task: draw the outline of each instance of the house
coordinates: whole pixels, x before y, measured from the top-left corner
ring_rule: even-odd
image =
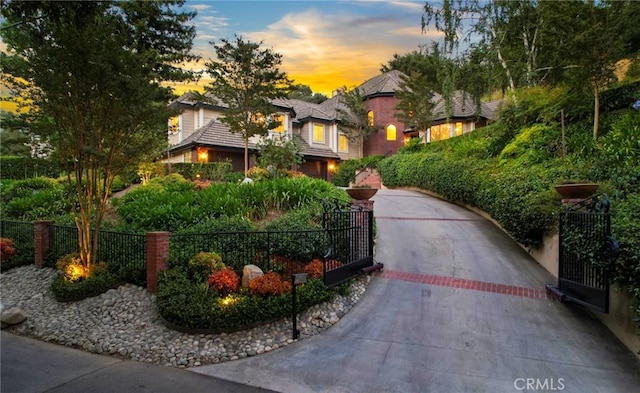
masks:
[[[478,118],[475,114],[475,105],[468,95],[461,92],[454,100],[454,116],[446,117],[444,109],[444,100],[437,94],[436,117],[431,128],[422,135],[406,128],[404,123],[398,120],[396,107],[398,102],[395,93],[400,87],[404,74],[395,70],[378,75],[364,82],[359,87],[370,122],[379,125],[379,129],[363,141],[352,141],[339,131],[340,110],[346,110],[340,99],[339,90],[331,98],[319,104],[311,103],[295,99],[276,99],[272,103],[277,111],[271,116],[277,116],[282,125],[270,131],[268,137],[283,137],[295,139],[301,145],[304,161],[297,169],[310,176],[328,180],[339,161],[373,155],[391,155],[397,152],[411,136],[422,136],[426,142],[438,140],[468,132],[485,124],[491,111],[486,107],[480,106],[485,112]],[[241,135],[231,133],[227,125],[218,120],[228,106],[216,99],[201,100],[198,94],[190,92],[184,94],[169,105],[180,114],[169,120],[169,146],[167,162],[213,162],[223,160],[230,160],[235,171],[242,171],[244,167],[244,141]],[[258,136],[249,139],[249,150],[253,157],[258,152]]]

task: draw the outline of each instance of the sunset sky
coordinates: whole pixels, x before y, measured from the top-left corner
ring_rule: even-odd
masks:
[[[270,48],[283,55],[282,69],[297,83],[309,85],[313,91],[329,95],[334,90],[342,86],[353,87],[378,74],[380,67],[391,59],[394,53],[402,54],[419,49],[420,45],[427,44],[436,37],[434,31],[424,35],[421,30],[421,18],[424,1],[259,1],[233,1],[187,0],[186,7],[199,11],[195,21],[197,32],[193,50],[207,60],[216,56],[210,41],[218,42],[222,38],[233,39],[235,33],[247,40],[263,43],[264,48]]]
[[[263,47],[272,49],[284,56],[281,70],[286,72],[294,82],[310,86],[314,92],[331,96],[332,91],[343,86],[351,88],[379,74],[380,67],[391,59],[394,53],[403,54],[416,50],[438,38],[438,34],[432,31],[423,34],[421,30],[421,17],[425,1],[401,0],[392,1],[366,0],[318,0],[314,1],[296,0],[253,0],[249,1],[187,0],[185,6],[187,10],[196,10],[198,14],[194,21],[197,33],[193,51],[204,59],[190,68],[203,69],[205,61],[216,57],[211,41],[219,43],[221,38],[233,39],[235,34],[254,42],[263,42]],[[176,93],[180,94],[189,89],[202,90],[208,82],[204,77],[196,84],[184,84],[175,86]],[[14,110],[15,104],[2,102],[2,110]],[[0,85],[0,95],[9,94],[4,87]],[[6,47],[0,39],[0,50]]]

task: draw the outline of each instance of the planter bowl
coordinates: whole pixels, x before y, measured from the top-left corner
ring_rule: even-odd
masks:
[[[374,196],[377,193],[378,189],[372,188],[347,188],[346,191],[351,198],[358,200],[367,200]]]
[[[592,195],[596,192],[600,185],[593,183],[580,183],[578,184],[566,184],[556,185],[555,189],[563,198],[568,199],[573,199],[586,198]]]

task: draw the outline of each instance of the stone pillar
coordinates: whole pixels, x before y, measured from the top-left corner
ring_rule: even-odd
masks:
[[[50,249],[51,245],[51,227],[54,223],[54,221],[44,220],[34,221],[34,264],[39,267],[43,266],[45,256]]]
[[[146,259],[147,277],[147,291],[154,293],[157,291],[157,280],[159,272],[163,270],[166,270],[169,257],[169,244],[170,232],[148,232],[146,235],[146,243],[147,255]]]

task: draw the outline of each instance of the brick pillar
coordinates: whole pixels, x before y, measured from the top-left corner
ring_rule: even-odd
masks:
[[[354,210],[358,210],[373,211],[373,209],[374,201],[370,200],[359,200],[353,199],[351,202],[351,209]]]
[[[38,221],[34,221],[34,264],[39,267],[43,266],[45,256],[50,249],[51,245],[51,225],[53,225],[55,221],[43,220]]]
[[[146,235],[146,242],[147,256],[146,260],[147,268],[147,291],[154,293],[157,291],[157,280],[159,272],[166,269],[169,256],[169,242],[170,232],[148,232]]]

